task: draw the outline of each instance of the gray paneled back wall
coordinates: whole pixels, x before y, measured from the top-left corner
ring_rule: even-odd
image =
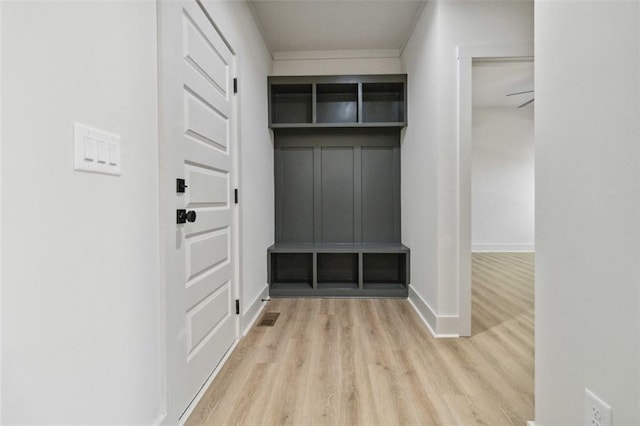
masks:
[[[340,129],[307,128],[303,129],[275,129],[276,243],[400,243],[400,133],[397,129],[375,128],[346,128]]]

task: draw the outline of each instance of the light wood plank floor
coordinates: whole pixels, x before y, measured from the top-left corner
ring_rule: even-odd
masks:
[[[473,254],[473,337],[458,339],[434,339],[406,300],[346,299],[273,299],[265,311],[282,313],[274,327],[254,327],[238,346],[190,417],[188,425],[211,424],[263,425],[280,424],[302,425],[315,424],[362,425],[424,424],[429,425],[524,425],[533,418],[534,386],[533,254]]]

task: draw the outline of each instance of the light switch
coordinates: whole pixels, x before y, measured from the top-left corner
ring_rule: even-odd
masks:
[[[119,176],[121,173],[120,145],[121,141],[118,135],[113,134],[74,122],[75,170],[85,171]]]
[[[92,162],[96,160],[97,154],[96,142],[94,139],[86,138],[84,140],[83,138],[84,154],[84,160]]]
[[[106,142],[104,141],[99,141],[98,144],[98,163],[102,164],[106,164],[108,160],[108,146]]]
[[[111,142],[109,144],[109,164],[113,166],[116,166],[119,162],[119,151],[115,143]]]

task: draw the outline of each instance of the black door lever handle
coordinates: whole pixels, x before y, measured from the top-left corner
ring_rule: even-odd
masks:
[[[187,211],[184,209],[178,209],[177,212],[177,223],[179,224],[183,224],[187,222],[195,222],[196,220],[197,215],[195,211],[191,210],[192,211]]]

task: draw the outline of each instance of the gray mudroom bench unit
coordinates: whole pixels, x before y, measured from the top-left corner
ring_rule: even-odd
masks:
[[[408,297],[410,251],[401,242],[400,177],[400,131],[406,124],[407,75],[365,75],[361,76],[319,76],[269,77],[269,125],[274,134],[275,198],[275,244],[268,249],[267,258],[270,297]]]

